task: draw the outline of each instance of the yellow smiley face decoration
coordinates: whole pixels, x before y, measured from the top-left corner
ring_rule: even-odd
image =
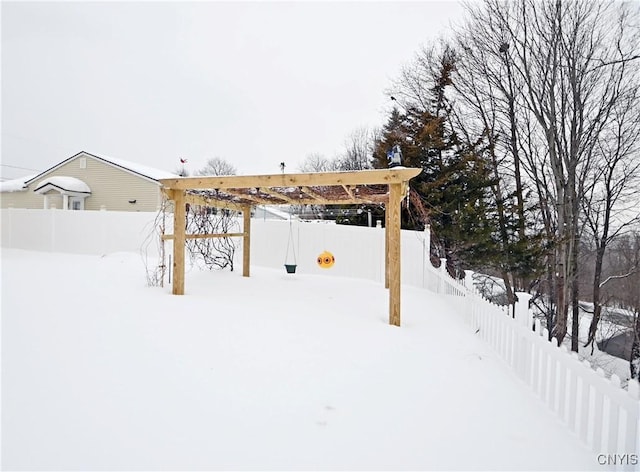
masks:
[[[324,269],[328,269],[332,267],[333,266],[335,262],[335,258],[332,253],[331,253],[327,251],[322,252],[317,258],[317,262],[320,267]]]

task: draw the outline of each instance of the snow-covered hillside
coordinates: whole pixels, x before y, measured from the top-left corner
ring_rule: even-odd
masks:
[[[188,272],[185,296],[172,296],[169,288],[146,288],[143,264],[137,254],[121,253],[101,257],[31,252],[5,248],[2,252],[2,462],[3,469],[60,470],[368,469],[507,470],[602,470],[596,455],[584,447],[452,310],[447,299],[418,288],[403,287],[402,328],[387,325],[387,292],[380,283],[336,277],[252,268],[252,278],[243,278],[238,272]]]

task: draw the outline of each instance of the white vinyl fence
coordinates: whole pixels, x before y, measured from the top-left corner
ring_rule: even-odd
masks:
[[[150,259],[158,257],[159,238],[154,233],[154,223],[159,216],[154,212],[70,211],[55,209],[11,209],[0,209],[0,242],[2,247],[30,250],[101,255],[120,251],[145,252]],[[295,250],[295,259],[300,273],[322,273],[326,275],[352,277],[384,282],[384,229],[336,225],[331,223],[251,219],[251,265],[284,269],[288,244],[291,234],[291,243]],[[423,248],[428,246],[428,233],[408,231],[402,231],[402,271],[403,283],[419,286],[423,286]],[[337,261],[330,272],[319,268],[316,263],[317,256],[325,250],[332,252]],[[236,267],[242,267],[242,238],[235,238],[238,249],[235,255]],[[172,234],[172,214],[166,214],[165,225],[167,234]],[[171,242],[167,241],[164,249],[168,257],[172,251]],[[238,228],[241,232],[242,222],[240,218]]]
[[[595,453],[599,464],[617,470],[640,470],[640,383],[630,379],[627,389],[621,388],[620,378],[614,374],[607,380],[602,369],[593,370],[588,361],[580,361],[576,353],[570,353],[565,346],[560,346],[554,337],[550,342],[548,330],[542,327],[539,319],[534,320],[529,307],[530,294],[517,292],[518,300],[512,317],[510,309],[487,302],[472,286],[466,287],[464,281],[453,280],[444,270],[436,271],[430,268],[429,272],[440,281],[429,287],[438,293],[456,298],[466,322],[484,341],[488,343],[515,372],[520,379],[533,390],[546,405]],[[472,277],[468,273],[466,286]]]
[[[18,209],[10,208],[0,210],[0,241],[2,247],[29,250],[99,255],[123,251],[139,251],[144,240],[152,232],[156,213],[142,212],[86,211],[66,211],[59,209]]]
[[[472,286],[470,273],[465,280],[455,280],[448,275],[443,263],[438,270],[432,266],[429,257],[429,232],[402,231],[402,283],[423,288],[447,297],[473,331],[486,341],[559,418],[597,454],[599,463],[621,470],[639,470],[640,440],[640,391],[638,382],[630,381],[627,389],[622,389],[617,375],[607,380],[601,369],[595,370],[562,347],[558,347],[556,340],[548,341],[548,332],[541,328],[539,320],[534,321],[528,307],[530,295],[518,292],[519,301],[513,311],[483,299]],[[323,273],[329,275],[361,278],[384,282],[384,229],[344,226],[320,222],[278,221],[253,219],[252,223],[251,258],[252,265],[283,269],[287,256],[287,243],[293,244],[299,273]],[[49,251],[92,254],[102,254],[119,251],[154,251],[158,246],[158,238],[152,234],[156,213],[145,213],[2,209],[0,215],[0,229],[2,247]],[[315,261],[318,254],[326,250],[332,252],[337,261],[329,273],[318,267]],[[238,238],[237,264],[241,265],[242,257],[241,238]],[[170,216],[167,220],[167,233],[172,233]],[[166,255],[171,254],[171,243],[166,242]],[[152,259],[158,254],[145,254]]]

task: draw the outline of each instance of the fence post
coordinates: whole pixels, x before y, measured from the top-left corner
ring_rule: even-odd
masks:
[[[13,247],[13,222],[14,208],[11,204],[8,208],[7,212],[5,213],[8,217],[7,228],[8,226],[7,234],[8,242],[5,246],[10,248]]]
[[[525,292],[515,292],[516,297],[515,308],[515,317],[518,325],[523,326],[530,330],[532,329],[532,318],[530,314],[529,305],[532,295]]]
[[[55,234],[56,230],[56,209],[55,205],[49,206],[50,216],[50,252],[55,252],[56,240]]]
[[[430,263],[430,225],[426,223],[424,231],[424,242],[426,250],[427,258],[427,259]]]
[[[439,269],[441,273],[441,275],[439,278],[439,293],[443,295],[446,291],[444,276],[447,274],[447,269],[446,267],[447,263],[447,259],[445,258],[440,258],[441,263]]]
[[[464,270],[465,276],[464,280],[464,284],[468,291],[475,292],[474,287],[473,281],[473,277],[474,271],[470,270]]]
[[[514,352],[516,356],[516,373],[528,384],[532,366],[531,349],[528,336],[530,336],[533,328],[532,323],[532,319],[529,309],[529,303],[532,297],[531,295],[525,292],[515,292],[516,300],[514,308],[515,324],[524,329],[518,329],[514,330]]]
[[[422,267],[422,288],[426,288],[426,264],[431,264],[430,253],[430,224],[425,224],[424,234],[422,252],[422,257],[423,255],[422,262],[423,262]]]
[[[465,304],[468,315],[468,323],[473,326],[473,304],[474,302],[471,295],[475,294],[475,291],[473,281],[473,277],[474,271],[470,270],[464,270],[465,276],[463,282],[466,289],[465,294],[464,292]]]
[[[106,206],[102,205],[99,212],[100,216],[101,224],[101,251],[102,255],[106,255],[108,251],[107,249],[108,241],[108,224],[107,220],[109,215],[106,210]]]

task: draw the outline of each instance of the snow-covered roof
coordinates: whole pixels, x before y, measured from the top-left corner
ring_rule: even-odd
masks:
[[[272,206],[261,205],[257,205],[255,210],[260,210],[267,214],[269,214],[281,219],[285,220],[289,220],[293,216],[289,213],[281,210]]]
[[[90,154],[89,155],[111,163],[155,180],[174,178],[180,177],[178,175],[173,173],[147,166],[120,159],[109,157],[102,157]]]
[[[37,175],[32,175],[24,177],[5,181],[0,183],[0,192],[12,192],[23,191],[27,189],[26,182],[34,178]]]
[[[77,193],[91,193],[89,186],[81,180],[70,176],[53,176],[40,182],[36,189],[33,190],[36,192],[43,191],[47,187],[54,187],[60,190]]]
[[[81,157],[89,157],[133,173],[145,178],[156,181],[160,179],[167,179],[180,177],[178,175],[165,171],[125,160],[101,156],[82,151],[77,154],[61,162],[41,173],[25,181],[28,184],[40,177],[45,175],[74,159]]]

